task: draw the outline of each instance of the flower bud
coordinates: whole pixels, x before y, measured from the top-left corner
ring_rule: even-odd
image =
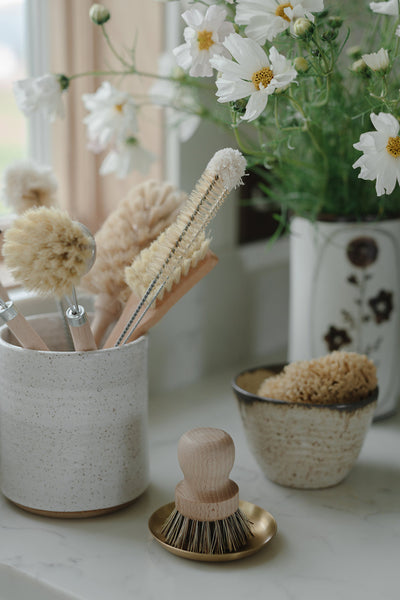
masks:
[[[351,69],[353,72],[362,73],[366,71],[367,70],[367,66],[365,62],[362,58],[359,58],[359,59],[353,62]]]
[[[303,17],[299,17],[295,22],[293,26],[293,30],[296,36],[300,37],[304,39],[310,37],[314,30],[314,24],[310,21]]]
[[[64,91],[68,89],[69,85],[69,79],[66,75],[62,74],[58,74],[57,77],[61,90]]]
[[[354,60],[357,60],[361,58],[362,54],[362,50],[360,46],[356,45],[348,48],[346,53],[347,53],[348,56]]]
[[[110,12],[105,6],[101,4],[96,3],[91,6],[89,13],[89,16],[93,23],[97,25],[102,25],[107,22],[110,18]]]
[[[299,72],[304,72],[308,71],[309,67],[309,63],[308,62],[304,57],[300,56],[294,59],[294,65],[295,69]]]
[[[341,27],[343,23],[343,19],[341,17],[337,16],[330,16],[328,19],[328,24],[331,28],[336,29],[340,28]]]

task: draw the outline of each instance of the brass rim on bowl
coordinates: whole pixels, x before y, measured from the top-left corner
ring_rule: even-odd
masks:
[[[161,507],[154,512],[149,519],[148,523],[149,529],[155,540],[168,551],[177,556],[191,560],[206,562],[224,562],[236,560],[252,555],[259,550],[270,541],[277,534],[277,525],[273,516],[263,509],[249,502],[243,501],[239,501],[239,506],[252,524],[253,536],[249,539],[247,543],[240,551],[222,554],[208,554],[196,553],[179,549],[170,545],[165,541],[165,537],[161,533],[161,528],[166,519],[175,507],[174,501]]]

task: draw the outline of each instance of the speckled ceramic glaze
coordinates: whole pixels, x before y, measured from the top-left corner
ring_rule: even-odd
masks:
[[[269,479],[281,485],[297,488],[322,488],[336,485],[348,475],[358,456],[372,419],[377,400],[377,390],[365,399],[346,405],[316,405],[284,402],[260,397],[256,395],[260,384],[270,371],[279,372],[282,366],[246,371],[237,376],[232,386],[238,401],[241,415],[249,447],[262,470]]]
[[[94,512],[116,508],[131,502],[145,490],[148,484],[147,393],[147,338],[143,337],[132,343],[114,349],[89,352],[38,351],[23,349],[14,344],[8,329],[5,325],[0,330],[0,446],[1,488],[4,495],[21,506],[38,511],[84,516]],[[55,314],[31,318],[30,322],[47,343],[50,349],[59,348],[63,335],[62,323]]]

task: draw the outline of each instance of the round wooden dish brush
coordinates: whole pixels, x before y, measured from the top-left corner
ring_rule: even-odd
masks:
[[[94,238],[84,225],[71,220],[66,213],[54,208],[41,207],[29,210],[15,220],[12,226],[6,231],[3,253],[7,266],[17,279],[21,281],[26,288],[44,295],[54,294],[58,297],[67,296],[69,304],[66,315],[76,350],[95,350],[96,346],[85,310],[77,301],[75,287],[94,261],[95,253]]]
[[[239,490],[237,484],[228,478],[234,463],[235,453],[234,443],[230,435],[221,429],[209,428],[196,428],[182,435],[178,445],[178,459],[185,478],[175,488],[175,508],[162,526],[161,530],[167,544],[180,549],[195,553],[218,554],[237,552],[244,547],[252,535],[251,523],[239,507]]]

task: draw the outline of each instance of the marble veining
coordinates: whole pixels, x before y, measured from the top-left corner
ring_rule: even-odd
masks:
[[[236,402],[230,388],[232,373],[225,371],[193,385],[150,398],[150,488],[127,509],[95,519],[64,521],[30,515],[18,509],[4,498],[0,497],[0,564],[9,565],[80,600],[151,600],[184,598],[197,599],[225,597],[235,600],[246,598],[280,600],[398,600],[400,596],[398,560],[400,543],[400,415],[372,425],[356,464],[348,477],[338,486],[323,490],[296,490],[279,486],[266,479],[248,449]],[[176,443],[183,432],[195,426],[211,426],[224,428],[232,435],[236,448],[236,458],[231,477],[239,484],[241,497],[261,506],[273,514],[278,524],[278,533],[275,539],[257,554],[237,563],[209,564],[182,560],[168,553],[152,539],[147,529],[147,519],[154,510],[172,499],[175,485],[181,477],[176,455]]]

